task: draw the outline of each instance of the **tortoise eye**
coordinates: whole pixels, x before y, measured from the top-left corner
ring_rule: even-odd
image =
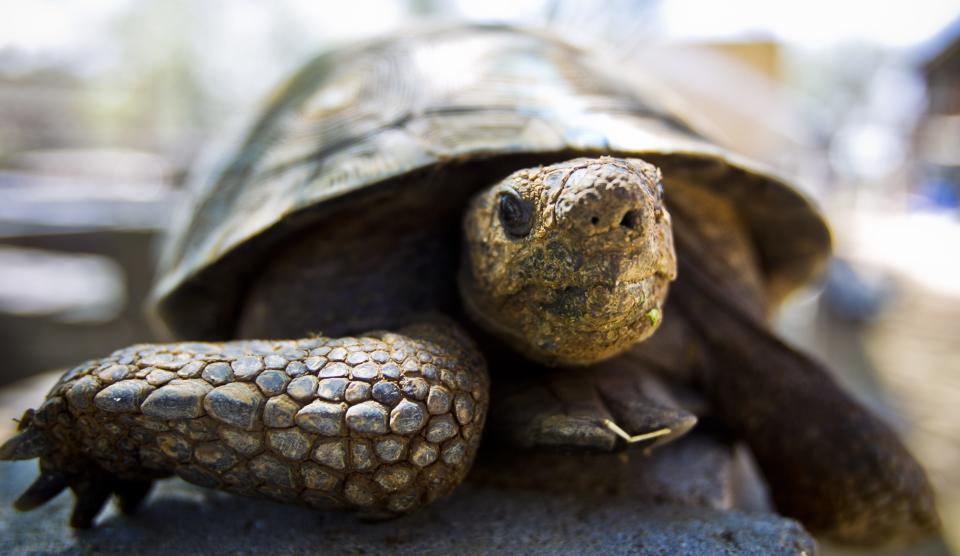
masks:
[[[498,198],[498,214],[503,227],[509,237],[514,238],[521,238],[526,236],[531,231],[533,220],[533,210],[531,204],[527,201],[523,200],[519,195],[512,191],[507,190],[501,193]]]

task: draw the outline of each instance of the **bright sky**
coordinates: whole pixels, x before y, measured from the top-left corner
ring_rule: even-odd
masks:
[[[661,5],[660,19],[666,36],[685,38],[727,38],[749,36],[771,36],[803,46],[817,47],[852,39],[869,41],[893,47],[910,46],[932,36],[960,14],[956,0],[914,0],[907,2],[885,2],[874,0],[733,0],[715,1],[693,0],[664,0]],[[94,40],[111,18],[125,11],[135,0],[89,0],[65,2],[58,0],[0,0],[0,48],[14,46],[29,50],[63,50]],[[343,31],[356,29],[361,35],[369,27],[387,27],[404,19],[395,0],[352,0],[348,2],[315,2],[308,0],[281,0],[278,4],[317,22],[317,27],[330,28],[329,21],[336,21],[335,29]],[[451,0],[454,10],[473,19],[495,19],[518,20],[535,17],[546,9],[547,0]],[[250,4],[242,1],[224,4],[216,0],[204,0],[208,4],[230,12],[241,12],[246,5],[261,13],[267,4]]]
[[[706,1],[700,0],[668,0],[663,3],[661,16],[668,34],[675,36],[688,36],[710,38],[749,35],[771,36],[803,46],[818,47],[845,40],[863,40],[893,47],[910,46],[931,37],[960,15],[960,4],[955,0],[880,1],[876,0],[807,0],[795,1],[745,0]]]

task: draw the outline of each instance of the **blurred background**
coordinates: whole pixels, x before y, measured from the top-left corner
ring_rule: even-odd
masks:
[[[950,1],[870,2],[730,0],[726,2],[541,0],[352,0],[348,2],[221,0],[0,0],[0,370],[0,414],[4,427],[40,394],[26,393],[49,384],[49,371],[154,337],[141,312],[153,276],[155,245],[183,188],[189,171],[216,157],[216,143],[254,114],[260,101],[279,80],[321,49],[426,21],[495,21],[550,28],[575,42],[607,50],[628,71],[649,72],[669,88],[677,101],[696,107],[697,124],[734,149],[759,159],[793,179],[822,206],[833,227],[837,256],[822,284],[791,299],[776,324],[793,340],[832,364],[845,384],[898,428],[928,469],[937,488],[946,528],[944,543],[928,548],[930,554],[960,550],[960,6]]]

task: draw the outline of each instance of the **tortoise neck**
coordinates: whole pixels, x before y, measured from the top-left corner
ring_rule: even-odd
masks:
[[[253,280],[240,312],[236,335],[241,338],[295,338],[318,333],[335,336],[354,334],[376,329],[393,329],[418,320],[431,313],[459,314],[459,298],[454,278],[457,266],[460,240],[458,217],[425,219],[418,211],[358,219],[365,228],[362,232],[345,223],[321,226],[306,231],[293,243],[283,248],[271,258],[267,267]]]
[[[768,304],[764,281],[753,241],[733,203],[728,199],[709,189],[680,179],[667,182],[666,199],[674,224],[674,236],[677,246],[678,257],[688,261],[710,275],[747,313],[760,318],[766,313]],[[686,281],[684,275],[678,272],[678,282]]]

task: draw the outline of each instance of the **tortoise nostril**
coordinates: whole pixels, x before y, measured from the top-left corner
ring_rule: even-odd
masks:
[[[599,217],[597,216],[592,216],[590,220],[591,224],[595,226],[599,223]]]
[[[628,210],[623,216],[620,222],[620,226],[630,229],[639,230],[641,225],[641,218],[640,211],[636,210]]]

